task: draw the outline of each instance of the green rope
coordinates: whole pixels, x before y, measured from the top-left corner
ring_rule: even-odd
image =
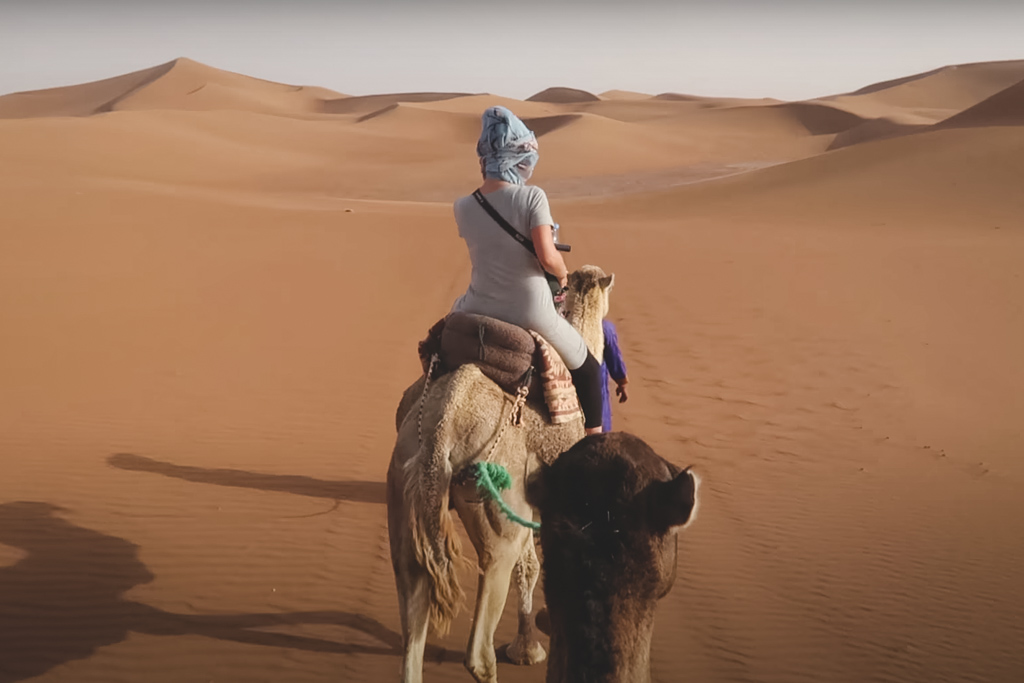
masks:
[[[487,494],[499,507],[510,520],[518,524],[536,531],[540,529],[540,524],[520,518],[505,502],[501,496],[501,491],[511,488],[512,483],[511,476],[505,467],[499,464],[487,462],[479,462],[474,465],[475,476],[477,484],[477,490],[481,493]]]

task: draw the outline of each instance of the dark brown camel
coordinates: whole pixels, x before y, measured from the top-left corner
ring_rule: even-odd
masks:
[[[543,467],[529,485],[528,500],[538,508],[542,522],[540,537],[547,614],[538,616],[538,624],[551,636],[547,683],[645,683],[650,681],[650,652],[656,601],[668,593],[675,581],[677,560],[677,532],[695,519],[699,478],[688,469],[682,471],[659,456],[641,439],[624,432],[589,436],[561,455],[552,465]]]

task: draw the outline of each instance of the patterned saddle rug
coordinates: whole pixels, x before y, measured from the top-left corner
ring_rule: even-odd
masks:
[[[541,336],[517,326],[486,316],[454,312],[434,325],[419,346],[419,355],[424,372],[428,371],[432,356],[438,355],[440,368],[435,370],[435,376],[446,374],[467,363],[477,364],[483,374],[509,393],[514,395],[532,367],[534,372],[531,394],[540,389],[552,424],[561,424],[583,418],[570,373],[559,355]]]

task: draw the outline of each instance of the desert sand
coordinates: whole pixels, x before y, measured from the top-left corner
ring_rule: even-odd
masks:
[[[479,179],[474,149],[482,109],[498,102],[521,114],[540,134],[541,162],[533,181],[547,189],[573,266],[594,263],[617,275],[612,305],[632,383],[630,402],[615,406],[615,428],[638,434],[674,463],[698,467],[705,483],[700,520],[683,537],[678,581],[658,612],[653,655],[655,681],[773,682],[1011,683],[1024,669],[1024,243],[1024,61],[958,66],[800,103],[553,88],[522,101],[481,93],[412,93],[351,97],[324,89],[270,83],[183,60],[96,83],[0,97],[0,683],[393,681],[400,662],[399,620],[388,549],[383,486],[400,392],[419,375],[415,344],[468,283],[469,264],[449,207]],[[470,623],[464,611],[448,639],[430,639],[426,681],[469,681],[461,662]],[[503,682],[542,681],[544,669],[500,665]],[[512,638],[511,604],[498,636]]]

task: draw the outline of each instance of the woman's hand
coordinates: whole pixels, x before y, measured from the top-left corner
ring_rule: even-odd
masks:
[[[628,399],[628,391],[626,387],[628,383],[628,379],[624,379],[617,382],[617,386],[615,392],[618,397],[620,403],[625,403]]]

